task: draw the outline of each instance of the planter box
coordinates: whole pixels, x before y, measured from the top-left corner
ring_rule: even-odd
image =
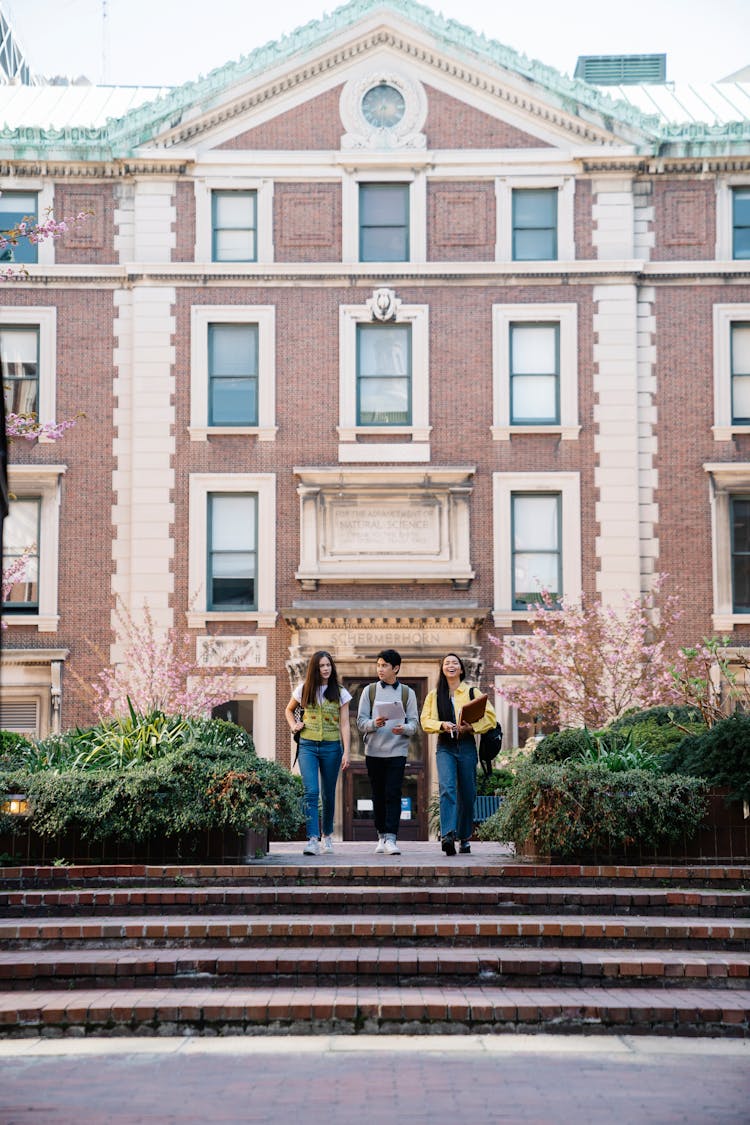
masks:
[[[567,863],[572,859],[576,862],[626,861],[636,864],[688,860],[709,863],[746,861],[750,860],[750,818],[745,818],[743,803],[737,800],[727,804],[728,789],[711,789],[708,795],[709,805],[707,815],[695,835],[676,842],[662,844],[658,847],[630,846],[612,852],[596,851],[579,855],[563,857],[556,853],[543,855],[530,840],[516,845],[517,857],[538,862]]]
[[[4,853],[7,860],[26,865],[52,865],[57,859],[76,864],[132,864],[163,865],[205,863],[240,865],[264,856],[268,850],[268,831],[258,832],[251,830],[241,833],[227,829],[213,829],[178,838],[163,838],[136,843],[120,843],[114,840],[90,841],[82,839],[78,833],[73,832],[50,838],[39,835],[25,822],[16,832],[0,833],[0,853]]]

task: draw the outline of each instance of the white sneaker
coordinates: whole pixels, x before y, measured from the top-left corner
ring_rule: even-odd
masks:
[[[378,843],[375,849],[375,854],[381,854],[385,852],[385,838],[383,835],[379,835],[378,839]]]
[[[320,851],[318,839],[313,837],[308,839],[307,843],[303,851],[303,855],[318,855]]]
[[[334,850],[332,836],[328,835],[322,837],[322,846],[320,850],[324,853],[333,853]]]
[[[388,855],[400,855],[401,853],[395,838],[386,837],[384,844],[384,852]]]

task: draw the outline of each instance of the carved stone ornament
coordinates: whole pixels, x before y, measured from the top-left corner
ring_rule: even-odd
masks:
[[[373,296],[365,302],[373,319],[385,322],[397,319],[400,307],[402,302],[396,295],[394,291],[386,287],[382,287],[373,291]]]
[[[263,667],[267,665],[267,638],[263,636],[240,637],[236,636],[205,636],[196,638],[196,663],[204,667]]]
[[[427,115],[427,100],[422,84],[398,71],[385,69],[363,73],[346,83],[340,96],[340,113],[345,132],[341,141],[341,150],[364,149],[368,150],[409,149],[425,150],[427,138],[422,131]],[[372,112],[373,94],[379,86],[391,96],[403,98],[403,113],[400,100],[398,112],[389,115],[384,113],[379,117]]]

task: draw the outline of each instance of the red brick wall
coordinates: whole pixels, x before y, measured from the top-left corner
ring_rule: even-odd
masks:
[[[547,143],[469,105],[426,85],[429,107],[424,131],[426,135],[428,149],[473,149],[540,148],[549,147]]]
[[[107,183],[84,185],[56,184],[54,195],[54,216],[58,221],[73,217],[82,212],[90,212],[84,221],[75,225],[55,243],[55,260],[57,264],[110,264],[115,262],[114,241],[114,184]],[[44,216],[40,216],[40,222],[44,222]]]
[[[716,228],[715,184],[713,179],[707,181],[665,180],[655,179],[653,186],[654,226],[656,240],[652,259],[665,261],[682,260],[712,260],[715,254]]]
[[[437,182],[431,179],[427,184],[427,257],[429,261],[492,261],[495,256],[496,207],[494,182]]]
[[[274,236],[275,260],[281,262],[319,262],[342,261],[342,233],[341,184],[279,183],[274,188]]]
[[[324,150],[339,149],[342,135],[344,131],[339,113],[341,85],[285,113],[280,114],[264,124],[249,130],[216,147],[221,149],[244,150]]]
[[[596,258],[596,253],[593,243],[593,225],[592,212],[593,196],[590,180],[581,179],[576,181],[574,201],[574,226],[575,254],[577,260],[590,260]]]
[[[173,202],[176,212],[176,219],[172,227],[176,235],[176,244],[172,251],[172,261],[179,262],[190,262],[195,260],[195,238],[196,206],[194,184],[190,181],[177,183]]]

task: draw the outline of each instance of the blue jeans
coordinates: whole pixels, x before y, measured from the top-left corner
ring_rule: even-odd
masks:
[[[319,797],[322,802],[322,835],[331,835],[333,830],[336,785],[344,750],[340,741],[319,742],[300,738],[298,759],[303,785],[304,795],[303,799],[308,838],[321,836],[318,811]]]
[[[439,744],[436,753],[437,771],[438,775],[441,837],[453,832],[460,841],[469,841],[473,832],[473,813],[476,795],[476,775],[478,758],[475,742],[466,740],[449,747]]]

